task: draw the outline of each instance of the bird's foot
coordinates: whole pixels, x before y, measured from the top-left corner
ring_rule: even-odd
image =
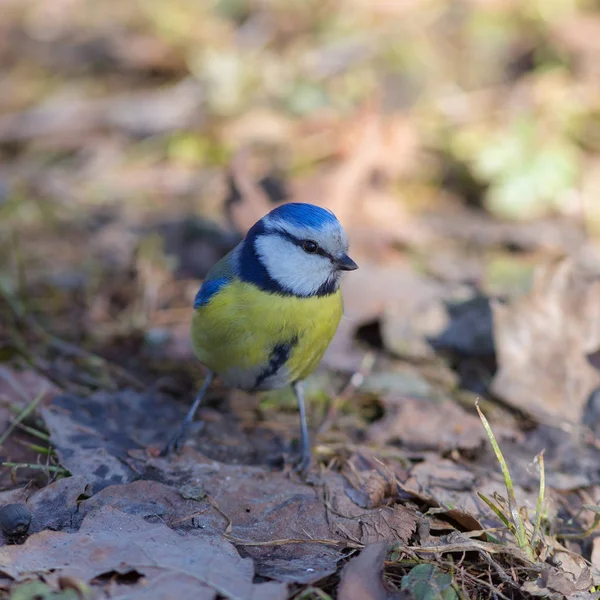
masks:
[[[308,474],[312,461],[312,455],[310,450],[303,450],[299,456],[295,460],[293,464],[294,471],[304,478]]]
[[[182,449],[187,437],[189,430],[189,424],[184,422],[176,430],[160,453],[160,456],[165,457],[179,453]]]

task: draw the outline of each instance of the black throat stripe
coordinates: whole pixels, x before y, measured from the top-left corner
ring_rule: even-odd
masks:
[[[286,363],[294,346],[298,343],[298,338],[296,335],[293,339],[285,343],[280,343],[274,346],[271,352],[268,363],[261,373],[258,376],[254,385],[254,389],[259,389],[264,382],[270,377],[276,374],[281,367]]]

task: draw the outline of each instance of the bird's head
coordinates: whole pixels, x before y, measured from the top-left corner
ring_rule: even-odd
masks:
[[[331,211],[307,203],[289,203],[277,207],[253,226],[248,233],[242,245],[239,264],[241,277],[268,291],[306,297],[332,293],[337,289],[342,272],[359,268],[348,255],[348,241],[342,226]]]

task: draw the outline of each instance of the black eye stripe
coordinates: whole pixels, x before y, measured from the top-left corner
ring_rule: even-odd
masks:
[[[297,246],[301,248],[306,240],[301,240],[289,233],[284,231],[278,231],[277,233]],[[319,246],[317,246],[317,250],[313,254],[322,256],[331,259],[329,260],[334,260],[332,255],[327,252]]]

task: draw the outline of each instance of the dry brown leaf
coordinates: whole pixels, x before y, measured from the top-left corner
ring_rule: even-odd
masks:
[[[468,413],[453,401],[447,399],[435,400],[423,398],[411,398],[388,394],[381,398],[385,409],[384,417],[371,425],[368,431],[368,438],[380,444],[387,444],[391,442],[401,442],[403,446],[413,450],[430,450],[447,451],[453,449],[473,450],[481,445],[486,436],[478,417]]]
[[[397,492],[395,483],[386,478],[374,470],[368,474],[366,479],[362,485],[358,488],[350,488],[346,489],[346,494],[358,505],[364,508],[375,508],[382,505],[387,496],[396,496]]]
[[[324,475],[328,506],[315,488],[292,478],[285,473],[260,466],[230,465],[210,459],[188,448],[180,457],[150,459],[142,444],[157,446],[164,438],[164,432],[173,429],[186,409],[167,396],[122,392],[115,394],[96,393],[84,401],[74,396],[59,396],[43,414],[62,464],[74,474],[89,478],[96,494],[81,505],[80,515],[108,506],[131,510],[145,518],[154,517],[178,529],[190,528],[192,521],[200,523],[210,532],[224,532],[231,522],[230,534],[246,555],[254,558],[257,574],[284,582],[312,583],[335,572],[345,544],[360,545],[385,539],[395,539],[406,542],[415,528],[416,518],[413,511],[398,505],[372,509],[359,508],[346,494],[346,483],[342,475],[333,472]],[[211,445],[208,432],[214,429],[213,453],[231,461],[238,460],[240,445],[251,439],[252,431],[242,434],[234,419],[229,416],[216,422],[206,421],[200,440],[202,449]],[[220,508],[216,513],[209,501],[199,500],[194,507],[179,500],[175,490],[183,484],[199,487]],[[151,477],[154,481],[134,481],[141,477]],[[254,437],[266,437],[258,430],[254,430]]]
[[[544,422],[579,424],[581,420],[585,406],[592,392],[600,386],[600,372],[591,365],[587,358],[600,349],[600,271],[593,261],[566,259],[557,264],[540,269],[536,274],[531,293],[507,305],[494,304],[493,308],[494,330],[499,368],[491,387],[493,393],[515,407]]]
[[[360,264],[358,270],[342,280],[342,289],[344,300],[344,315],[337,332],[324,358],[324,364],[332,368],[354,371],[360,367],[363,355],[354,349],[353,336],[360,325],[382,320],[382,335],[384,343],[390,351],[413,357],[431,357],[434,353],[426,338],[441,333],[448,321],[443,301],[461,298],[464,292],[463,286],[449,287],[438,282],[418,276],[410,266],[403,261],[397,259],[383,264],[367,261]]]
[[[337,593],[338,600],[399,600],[412,598],[409,592],[391,592],[385,584],[382,575],[384,561],[388,546],[388,542],[378,542],[369,545],[363,549],[357,557],[351,559],[342,571]]]
[[[578,592],[588,592],[593,584],[589,569],[584,569],[578,578],[574,578],[568,573],[556,568],[546,566],[536,581],[528,581],[522,587],[523,591],[535,597],[540,597],[547,598],[551,600],[561,600],[564,598],[576,598]]]
[[[78,514],[79,502],[85,499],[91,491],[86,478],[81,476],[73,476],[56,481],[38,490],[33,489],[27,486],[0,493],[0,505],[15,503],[25,504],[32,514],[32,518],[29,533],[35,533],[47,529],[70,531],[75,531],[80,521]],[[0,540],[3,539],[0,533]]]
[[[151,589],[151,597],[156,598],[168,596],[197,597],[213,600],[219,596],[232,600],[284,600],[287,596],[286,585],[277,583],[253,584],[254,570],[251,560],[241,558],[233,546],[222,538],[200,534],[196,531],[176,532],[160,522],[153,523],[139,516],[124,513],[109,507],[88,513],[76,534],[47,530],[31,535],[23,546],[6,546],[0,549],[0,571],[18,581],[31,577],[31,573],[53,572],[54,576],[66,576],[91,581],[103,575],[133,572],[142,573]]]
[[[417,519],[415,511],[398,504],[394,504],[376,509],[365,509],[354,502],[346,492],[348,484],[339,474],[331,473],[324,482],[325,496],[325,501],[327,508],[327,516],[332,535],[341,536],[356,543],[366,545],[383,540],[407,541],[416,529]]]
[[[478,492],[491,499],[497,495],[502,498],[506,498],[506,491],[500,473],[495,477],[486,470],[476,473],[470,468],[446,459],[430,459],[414,466],[407,481],[403,482],[403,489],[430,503],[434,506],[445,508],[448,515],[468,529],[481,529],[481,524],[487,527],[498,526],[498,519],[484,501],[478,496]],[[537,501],[537,491],[526,491],[522,488],[515,486],[518,505],[526,507],[530,515],[534,515]],[[549,515],[555,514],[556,508],[552,497],[549,493],[546,498],[546,509]]]
[[[394,501],[398,499],[398,481],[404,481],[408,476],[408,470],[401,465],[399,461],[394,459],[383,459],[379,457],[376,450],[365,446],[356,448],[355,452],[343,465],[341,471],[349,484],[346,488],[346,494],[358,505],[364,508],[375,508]]]

